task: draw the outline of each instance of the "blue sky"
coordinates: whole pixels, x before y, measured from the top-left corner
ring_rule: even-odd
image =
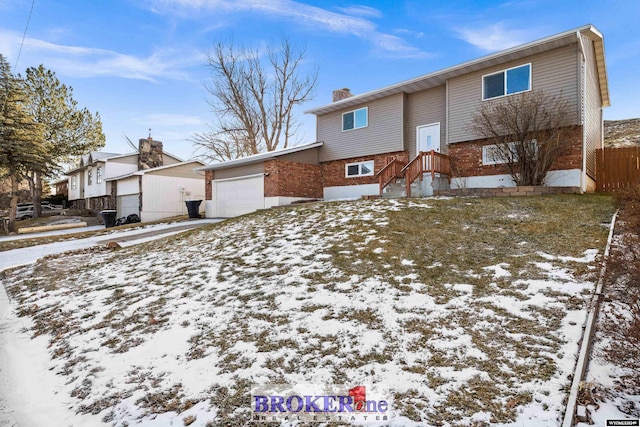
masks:
[[[106,152],[129,152],[123,133],[134,141],[147,136],[150,127],[153,137],[164,142],[165,150],[187,159],[194,155],[190,137],[213,122],[204,85],[209,78],[204,62],[207,50],[218,40],[254,46],[277,45],[283,36],[307,51],[303,72],[318,68],[319,76],[314,100],[298,110],[302,124],[300,142],[314,142],[315,118],[301,111],[331,102],[331,90],[346,87],[358,94],[431,72],[519,44],[575,28],[588,23],[595,25],[604,35],[612,106],[605,110],[605,120],[640,117],[640,1],[560,1],[556,0],[488,1],[353,1],[318,0],[308,1],[278,0],[34,0],[33,12],[19,58],[20,47],[32,0],[0,0],[0,53],[7,57],[16,72],[24,73],[25,68],[42,64],[55,72],[61,81],[74,88],[74,96],[81,105],[101,114],[107,141]]]

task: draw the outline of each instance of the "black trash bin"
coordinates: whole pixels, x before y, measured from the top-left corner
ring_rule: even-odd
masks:
[[[200,214],[199,213],[199,207],[202,201],[203,200],[189,200],[185,201],[187,207],[189,218],[201,218]]]
[[[100,212],[103,219],[104,224],[106,229],[107,228],[114,227],[116,222],[117,210],[104,210]]]

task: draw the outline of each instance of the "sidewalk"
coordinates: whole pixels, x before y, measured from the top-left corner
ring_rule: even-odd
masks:
[[[219,222],[224,219],[199,219],[168,224],[156,224],[147,226],[143,228],[120,230],[114,228],[112,232],[85,238],[75,239],[0,252],[0,271],[9,268],[34,262],[38,259],[48,255],[74,250],[80,250],[114,241],[118,243],[126,242],[123,246],[129,246],[185,231],[202,226]],[[58,230],[54,232],[46,232],[50,237],[49,233],[66,234],[67,230]],[[15,236],[5,236],[13,241]],[[29,235],[29,238],[42,236]],[[101,230],[105,226],[98,226]]]

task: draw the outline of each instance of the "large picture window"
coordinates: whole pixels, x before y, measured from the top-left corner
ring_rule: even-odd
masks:
[[[345,165],[345,171],[346,177],[351,177],[372,176],[374,173],[374,161],[368,161],[353,163],[349,163]]]
[[[359,109],[342,114],[342,130],[346,131],[366,127],[368,126],[368,107],[363,108]]]
[[[483,76],[483,100],[485,100],[526,91],[531,90],[531,64],[527,64],[495,73]]]

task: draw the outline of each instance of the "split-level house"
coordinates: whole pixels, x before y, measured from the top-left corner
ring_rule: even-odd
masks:
[[[95,213],[107,209],[116,209],[119,218],[133,213],[139,215],[142,221],[151,221],[187,213],[185,200],[204,199],[204,173],[194,171],[205,164],[199,161],[183,161],[179,158],[163,151],[162,142],[150,139],[139,139],[139,152],[124,154],[108,153],[95,151],[81,158],[77,167],[67,172],[69,182],[68,197],[71,208],[89,209]]]
[[[525,92],[538,90],[567,99],[573,112],[568,148],[555,162],[545,179],[545,185],[572,189],[579,192],[595,191],[596,149],[603,147],[603,109],[610,104],[602,34],[591,24],[551,36],[386,87],[355,96],[347,89],[334,91],[333,103],[307,111],[316,116],[316,142],[305,145],[206,166],[207,216],[232,216],[300,200],[317,199],[331,200],[383,194],[400,181],[406,195],[430,195],[445,190],[511,187],[515,185],[505,164],[494,156],[495,147],[471,130],[472,118],[483,104]]]

